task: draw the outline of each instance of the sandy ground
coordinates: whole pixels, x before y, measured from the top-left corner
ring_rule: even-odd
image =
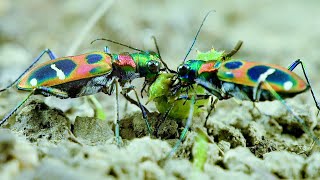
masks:
[[[152,113],[150,119],[152,126],[158,128],[156,133],[150,137],[146,136],[146,128],[137,107],[129,104],[127,111],[121,110],[121,130],[124,146],[120,149],[115,145],[112,122],[114,115],[114,96],[99,94],[97,96],[107,113],[107,122],[92,118],[94,111],[84,98],[65,100],[35,96],[9,120],[8,124],[0,129],[0,179],[132,179],[211,179],[242,178],[240,179],[315,178],[320,176],[320,149],[303,130],[290,113],[278,101],[258,103],[254,109],[252,103],[229,100],[218,102],[206,125],[203,125],[205,114],[193,118],[193,125],[184,142],[172,159],[165,159],[183,128],[182,123],[172,118],[160,123],[161,117],[152,103],[146,105]],[[128,0],[112,2],[106,12],[93,27],[87,35],[81,36],[81,32],[88,26],[88,20],[101,6],[101,1],[72,0],[67,2],[35,0],[31,1],[1,0],[0,5],[0,86],[4,87],[18,77],[39,53],[46,48],[50,48],[58,56],[74,55],[95,50],[102,50],[105,45],[109,46],[112,52],[132,51],[119,46],[102,42],[89,44],[95,38],[104,37],[119,41],[141,49],[155,50],[151,35],[157,37],[163,59],[174,69],[181,63],[204,16],[210,10],[216,10],[209,17],[204,26],[189,58],[195,58],[196,50],[207,51],[213,47],[219,50],[231,50],[238,40],[244,40],[244,45],[235,57],[251,61],[274,63],[286,67],[292,62],[299,58],[303,61],[316,94],[318,94],[320,86],[317,73],[320,66],[318,59],[318,51],[320,44],[319,2],[314,0],[306,2],[285,0],[277,2],[273,1],[228,0],[224,1],[190,1],[166,0],[156,1],[140,0],[134,1]],[[316,135],[320,136],[320,126],[316,108],[309,92],[307,92],[287,100],[292,108],[307,124]],[[23,99],[27,95],[12,88],[0,94],[0,113],[2,117]],[[73,52],[79,38],[84,38],[79,47]],[[140,88],[142,81],[136,80],[133,85]],[[302,71],[297,67],[296,73],[303,76]],[[124,107],[125,101],[122,97],[120,104]],[[202,133],[205,138],[199,138]]]

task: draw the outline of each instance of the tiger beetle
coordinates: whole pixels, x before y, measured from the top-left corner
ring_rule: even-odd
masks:
[[[5,88],[0,90],[0,92],[4,91],[15,85],[18,90],[26,91],[30,92],[23,100],[0,121],[0,126],[6,122],[32,95],[54,96],[61,99],[74,98],[95,94],[101,92],[111,95],[115,88],[116,94],[116,106],[115,133],[117,145],[120,145],[119,122],[119,84],[122,88],[122,95],[128,100],[140,108],[150,135],[152,130],[149,124],[146,113],[147,109],[141,104],[137,93],[134,87],[130,83],[133,79],[140,78],[145,78],[144,86],[151,84],[160,72],[161,62],[157,53],[150,51],[144,51],[112,40],[104,39],[95,39],[98,40],[104,40],[139,51],[135,53],[122,53],[118,54],[110,53],[109,48],[105,46],[104,51],[98,51],[72,56],[56,58],[53,52],[49,49],[44,50],[34,61],[18,78]],[[47,54],[51,60],[34,66],[43,56],[42,55]],[[134,90],[137,101],[130,98],[127,94],[130,90]]]
[[[283,98],[289,98],[306,91],[310,89],[313,98],[317,108],[320,110],[320,106],[315,96],[303,64],[299,59],[293,62],[287,69],[278,65],[256,62],[250,62],[242,60],[232,59],[231,58],[241,47],[243,41],[239,41],[233,50],[228,53],[222,52],[217,58],[209,60],[186,60],[191,50],[195,43],[201,29],[206,19],[211,11],[206,14],[197,32],[192,44],[187,53],[181,65],[177,69],[177,83],[174,84],[171,90],[174,95],[179,90],[192,88],[195,84],[200,86],[207,90],[208,94],[200,95],[181,95],[178,99],[185,99],[194,101],[198,99],[209,98],[207,97],[213,96],[221,100],[228,99],[233,97],[242,100],[253,101],[251,102],[264,101],[279,100],[301,125],[303,129],[320,147],[320,140],[308,128],[304,120],[298,116]],[[172,156],[182,142],[189,127],[190,127],[192,119],[192,115],[189,114],[185,128],[181,135],[179,140],[169,154],[168,157]],[[306,82],[292,71],[300,64],[301,65]],[[189,111],[193,111],[192,107]]]

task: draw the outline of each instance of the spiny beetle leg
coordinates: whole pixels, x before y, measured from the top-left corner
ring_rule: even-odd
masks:
[[[304,65],[300,59],[299,59],[295,61],[288,67],[288,70],[292,71],[300,64],[302,68],[303,72],[303,73],[310,88],[310,91],[315,103],[318,110],[318,114],[320,110],[320,105],[316,98],[310,82],[308,77],[306,73],[306,71]]]
[[[145,121],[148,131],[149,136],[151,135],[153,130],[152,129],[148,120],[147,112],[145,111],[148,111],[147,108],[142,105],[139,98],[137,91],[136,91],[134,86],[131,85],[123,88],[123,92],[122,93],[125,98],[130,102],[138,106],[140,109],[142,113],[143,118]],[[128,96],[128,93],[132,90],[133,90],[135,94],[137,101],[134,100]]]
[[[208,113],[206,117],[204,125],[205,125],[205,128],[207,126],[207,122],[209,118],[209,116],[210,116],[212,111],[214,110],[215,106],[215,105],[218,101],[218,100],[216,97],[214,101],[213,99],[213,96],[210,97],[211,101],[210,106],[208,109]]]
[[[253,89],[253,101],[259,101],[261,93],[261,88],[262,84],[266,82],[266,80],[270,75],[274,73],[275,70],[273,69],[268,69],[267,71],[260,75],[257,81],[257,83],[255,87]]]
[[[313,139],[318,146],[320,146],[320,141],[315,135],[308,127],[305,121],[296,114],[292,109],[286,102],[272,87],[267,81],[262,81],[267,87],[268,89],[275,98],[277,99],[284,105],[288,112],[290,112],[299,123],[301,124],[304,131],[306,133]]]
[[[192,99],[195,95],[195,101],[199,100],[203,100],[207,99],[213,95],[205,94],[200,94],[194,95],[184,94],[182,95],[181,95],[174,100],[183,100],[181,99],[188,100],[192,100]]]
[[[206,89],[206,90],[212,94],[220,100],[225,99],[222,95],[220,91],[218,90],[220,89],[215,88],[210,82],[204,81],[200,79],[195,79],[195,82],[199,85]]]
[[[32,92],[31,90],[31,94],[30,92],[27,97],[22,101],[10,112],[0,121],[0,126],[6,122],[21,106],[34,94],[35,90],[33,90]]]
[[[47,96],[54,96],[63,99],[69,98],[68,94],[65,92],[58,89],[53,88],[49,87],[38,87],[34,89],[33,89],[25,99],[21,102],[10,112],[0,121],[0,126],[5,122],[27,101],[35,92],[39,92],[44,95]]]
[[[188,131],[191,125],[192,121],[192,119],[194,111],[195,100],[195,96],[192,96],[191,99],[190,108],[187,121],[186,122],[185,128],[184,129],[181,134],[179,139],[176,143],[174,147],[172,149],[167,156],[167,159],[172,157],[179,147],[184,139],[185,139],[186,134]]]
[[[208,113],[205,119],[205,126],[206,124],[208,119],[215,106],[215,105],[218,101],[217,97],[213,102],[213,98],[214,96],[207,94],[198,94],[196,95],[195,95],[195,103],[198,100],[204,100],[210,98],[211,100],[210,107],[208,109]],[[177,98],[175,99],[178,100],[184,99],[187,100],[192,100],[193,96],[194,97],[193,95],[183,94],[185,95],[181,95]]]
[[[163,116],[162,121],[162,122],[166,120],[169,114],[173,108],[175,104],[174,102],[170,107],[170,108],[167,109]]]
[[[145,89],[148,83],[146,82],[148,81],[144,81],[143,86],[140,92],[141,98],[143,98],[143,92],[147,92]]]
[[[259,101],[261,94],[261,87],[263,83],[265,80],[260,81],[262,80],[260,80],[253,89],[253,101],[255,102]]]
[[[40,60],[45,53],[49,55],[47,56],[49,56],[51,60],[56,59],[55,55],[53,53],[50,49],[45,49],[32,63],[19,77],[5,88],[0,90],[0,92],[4,91],[11,87],[26,73]]]
[[[10,112],[0,121],[0,126],[5,122],[27,101],[35,92],[39,92],[44,95],[47,96],[54,96],[63,99],[69,98],[68,94],[65,92],[58,89],[53,88],[49,87],[38,87],[34,89],[33,89],[25,99],[21,102]]]
[[[110,96],[113,93],[116,79],[115,77],[112,77],[102,89],[102,92]]]
[[[122,141],[120,135],[120,125],[119,108],[119,85],[118,81],[115,81],[114,84],[115,84],[116,94],[116,105],[115,103],[116,111],[116,115],[114,125],[115,123],[115,133],[117,146],[120,147],[122,143]]]
[[[68,93],[59,89],[54,88],[50,87],[38,87],[34,90],[37,92],[40,91],[40,93],[46,96],[54,96],[61,99],[65,99],[69,98],[69,97]]]
[[[140,103],[130,97],[127,93],[122,93],[124,92],[121,93],[126,99],[127,100],[131,103],[135,105],[140,108],[139,104]],[[141,104],[141,107],[143,107],[146,114],[146,115],[150,113],[150,112],[146,107]]]

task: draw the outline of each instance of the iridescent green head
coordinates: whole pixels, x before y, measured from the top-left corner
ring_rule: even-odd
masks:
[[[98,38],[91,42],[91,44],[96,41],[99,40],[107,41],[113,43],[132,49],[138,51],[137,53],[130,53],[130,57],[128,60],[128,57],[123,57],[123,62],[113,63],[113,66],[118,65],[121,69],[125,71],[126,74],[134,73],[136,75],[137,73],[139,77],[145,77],[145,81],[148,83],[152,83],[158,75],[160,72],[161,64],[160,55],[154,52],[150,51],[144,51],[130,46],[113,40],[102,38]],[[113,54],[113,59],[119,59],[119,55]],[[108,52],[108,48],[105,48],[105,51]],[[120,54],[123,55],[128,55],[128,53],[123,53],[125,54]],[[130,62],[133,59],[134,63],[134,64]]]
[[[145,81],[148,83],[152,83],[159,74],[161,69],[161,64],[160,57],[157,53],[150,51],[146,51],[144,52],[140,52],[132,54],[132,56],[134,60],[137,65],[137,73],[138,73],[140,77],[145,77]]]
[[[224,61],[229,60],[230,57],[223,51],[216,51],[215,49],[211,49],[211,50],[207,52],[203,52],[197,51],[197,55],[196,60],[188,60],[184,63],[179,66],[177,70],[178,77],[180,81],[181,86],[189,86],[195,83],[195,79],[198,78],[206,78],[206,73],[203,72],[209,72],[215,69],[215,64]]]
[[[180,81],[181,85],[185,87],[185,86],[189,86],[195,83],[195,77],[196,79],[198,75],[198,71],[202,64],[206,62],[205,61],[199,60],[189,60],[179,66],[178,65],[177,72],[178,78]]]

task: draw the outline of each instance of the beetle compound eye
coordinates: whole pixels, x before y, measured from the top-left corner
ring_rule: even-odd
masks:
[[[189,66],[185,65],[180,65],[177,70],[177,71],[180,76],[183,76],[187,74],[189,70]]]
[[[154,73],[158,73],[160,71],[160,67],[159,62],[155,61],[152,61],[148,62],[148,68],[150,72]]]

